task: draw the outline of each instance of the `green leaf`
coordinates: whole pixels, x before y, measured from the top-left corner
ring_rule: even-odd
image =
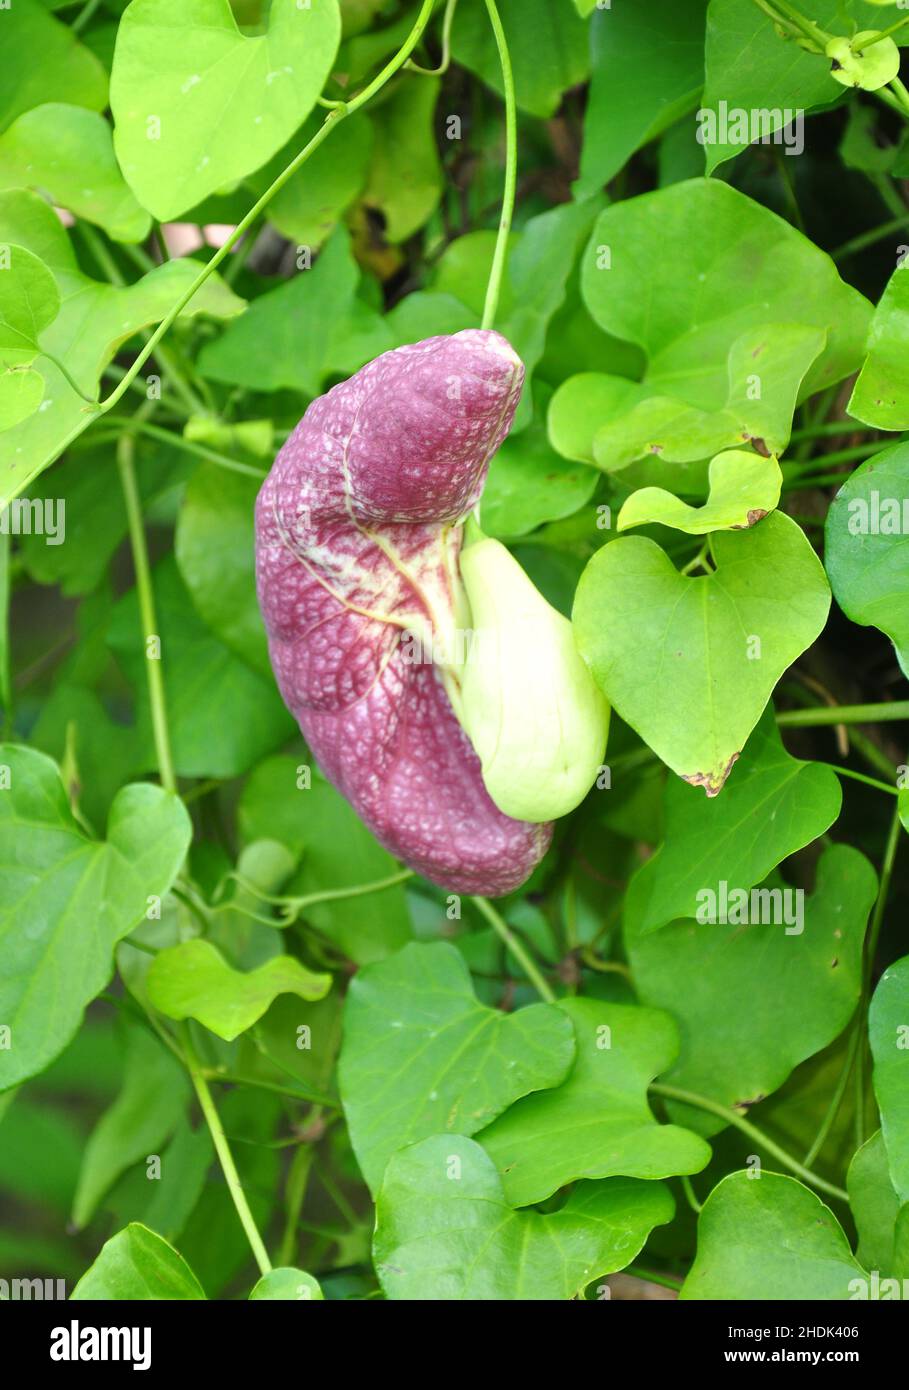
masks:
[[[877,984],[869,1010],[869,1035],[874,1064],[873,1078],[892,1183],[901,1204],[909,1202],[909,1046],[909,956],[905,956],[887,968]]]
[[[209,1132],[203,1121],[195,1131],[182,1116],[168,1144],[162,1153],[159,1177],[149,1184],[151,1191],[147,1202],[140,1204],[141,1221],[166,1239],[173,1241],[180,1236],[204,1191],[207,1173],[215,1156]]]
[[[498,1173],[489,1157],[471,1139],[450,1134],[431,1137],[400,1152],[390,1160],[376,1206],[375,1265],[387,1298],[394,1300],[451,1301],[532,1301],[572,1299],[593,1281],[630,1264],[654,1227],[670,1221],[675,1206],[665,1185],[621,1178],[577,1184],[565,1204],[555,1212],[513,1211],[505,1201]]]
[[[597,474],[589,468],[568,463],[553,451],[548,441],[545,424],[548,395],[542,386],[537,393],[537,411],[529,428],[506,439],[492,460],[481,500],[482,527],[486,534],[502,539],[525,535],[544,523],[571,515],[589,500],[597,485]]]
[[[528,383],[543,356],[548,327],[565,299],[569,280],[602,201],[590,198],[587,202],[563,204],[531,218],[510,242],[497,326],[524,362]],[[456,297],[481,317],[495,243],[494,234],[478,230],[452,241],[438,265],[432,283],[434,290]],[[513,430],[525,427],[532,415],[532,401],[526,388],[515,417]],[[539,273],[544,263],[548,272],[544,276]]]
[[[10,429],[37,411],[43,399],[45,390],[45,380],[39,373],[29,368],[11,368],[0,371],[0,432]]]
[[[113,450],[106,443],[72,452],[34,482],[29,490],[29,502],[43,504],[45,520],[44,531],[18,537],[28,575],[38,584],[59,586],[64,597],[77,597],[97,590],[127,532],[127,517]],[[136,453],[136,468],[142,504],[147,508],[169,490],[179,488],[195,467],[195,462],[177,448],[138,437]],[[47,519],[58,521],[57,536],[52,535]]]
[[[882,1132],[878,1130],[855,1154],[849,1166],[846,1183],[851,1207],[859,1237],[856,1259],[869,1271],[876,1270],[886,1277],[909,1278],[909,1205],[902,1206],[891,1182],[887,1154]]]
[[[40,352],[39,338],[44,329],[55,320],[60,308],[60,297],[54,276],[42,260],[21,246],[4,247],[9,259],[0,273],[0,366],[7,368],[28,365]]]
[[[865,299],[841,281],[830,259],[789,224],[723,182],[698,178],[612,205],[600,215],[582,262],[582,293],[593,318],[606,332],[639,345],[647,353],[646,397],[655,416],[613,422],[601,438],[601,466],[609,466],[606,453],[618,444],[634,457],[656,444],[671,459],[673,412],[689,407],[678,427],[680,458],[709,456],[723,446],[723,440],[708,439],[711,412],[729,411],[728,430],[755,417],[752,433],[770,429],[783,435],[767,442],[778,453],[788,437],[790,404],[842,378],[860,364],[870,309]],[[810,330],[826,335],[826,348],[810,367],[819,343]],[[749,351],[764,354],[748,364]],[[726,444],[743,442],[731,432]]]
[[[699,1216],[697,1256],[679,1297],[684,1300],[724,1300],[747,1301],[790,1300],[845,1300],[851,1298],[855,1279],[866,1280],[865,1272],[852,1255],[847,1238],[833,1213],[812,1191],[793,1178],[764,1171],[756,1178],[749,1172],[732,1172],[713,1189]]]
[[[186,854],[191,834],[190,820],[180,800],[157,787],[140,783],[123,788],[112,802],[106,842],[87,839],[72,816],[57,766],[42,754],[10,744],[0,746],[0,764],[10,770],[0,793],[0,821],[4,826],[4,850],[0,867],[0,944],[5,964],[0,990],[0,1017],[12,1028],[12,1047],[0,1053],[0,1088],[4,1090],[43,1070],[62,1050],[78,1028],[84,1009],[111,978],[113,947],[141,921],[152,897],[161,897],[170,886]]]
[[[106,1242],[96,1260],[81,1278],[70,1296],[72,1301],[89,1300],[108,1301],[205,1300],[205,1294],[199,1282],[186,1262],[169,1243],[140,1223],[132,1223]]]
[[[751,135],[773,134],[810,110],[835,101],[842,92],[823,56],[805,51],[791,40],[782,40],[771,18],[755,4],[732,0],[710,0],[705,56],[706,78],[703,105],[715,118],[701,121],[702,139],[707,147],[707,173],[746,148]],[[823,29],[835,30],[843,27],[843,0],[813,0],[809,17]],[[850,18],[868,27],[882,27],[873,5],[850,0]],[[782,147],[800,154],[798,132],[789,132]],[[721,103],[725,103],[726,120],[721,119]],[[755,126],[742,135],[740,126]]]
[[[318,1281],[313,1276],[296,1268],[285,1267],[272,1269],[256,1283],[249,1296],[250,1300],[259,1300],[304,1301],[325,1299]]]
[[[116,1179],[133,1165],[142,1164],[143,1177],[147,1156],[160,1153],[160,1148],[173,1132],[187,1105],[189,1088],[185,1072],[173,1055],[145,1027],[130,1027],[126,1036],[122,1091],[97,1123],[85,1147],[78,1187],[73,1201],[72,1220],[77,1229],[83,1229],[95,1214],[101,1201]]]
[[[305,847],[303,867],[290,886],[292,892],[306,895],[350,889],[385,881],[401,871],[398,864],[364,827],[347,801],[329,783],[314,775],[309,765],[285,756],[264,761],[251,775],[243,791],[237,814],[241,833],[246,841],[262,837],[278,839],[296,853]],[[306,920],[337,944],[346,956],[360,964],[382,959],[412,939],[410,919],[403,887],[398,883],[373,892],[306,905]]]
[[[591,79],[586,107],[579,179],[575,187],[575,196],[584,196],[604,186],[619,172],[633,153],[694,107],[704,82],[704,33],[707,0],[650,0],[646,6],[619,4],[594,16],[591,27]]]
[[[339,1082],[353,1148],[370,1189],[377,1190],[390,1155],[405,1145],[441,1132],[473,1134],[527,1092],[555,1085],[564,1078],[575,1053],[571,1021],[551,1005],[537,1004],[508,1015],[477,1003],[466,964],[454,946],[441,942],[428,945],[413,943],[385,961],[364,968],[354,977],[347,997]]]
[[[678,775],[716,796],[764,709],[780,676],[823,630],[831,599],[822,566],[800,528],[788,517],[776,511],[748,531],[715,533],[710,541],[717,570],[700,578],[683,577],[655,542],[641,537],[620,537],[597,552],[584,571],[575,597],[574,622],[579,648],[608,699],[621,716]]]
[[[854,471],[837,494],[829,510],[825,526],[825,564],[836,601],[853,623],[880,628],[891,640],[904,673],[909,674],[909,531],[906,499],[909,494],[909,442],[881,450]]]
[[[253,172],[281,148],[312,110],[332,67],[341,34],[337,0],[317,0],[304,7],[291,0],[273,0],[265,32],[252,38],[241,33],[227,0],[133,0],[120,21],[111,80],[111,105],[115,120],[115,147],[124,175],[141,203],[161,221],[173,219],[213,193]]]
[[[434,115],[440,87],[439,79],[424,77],[415,82],[406,78],[386,100],[376,108],[374,115],[375,144],[364,194],[365,204],[383,214],[385,238],[393,244],[403,241],[423,226],[434,210],[441,196],[442,176],[434,129]]]
[[[616,522],[616,530],[621,531],[640,525],[658,523],[689,534],[702,535],[718,530],[739,530],[749,528],[777,507],[783,479],[781,470],[775,457],[766,458],[748,451],[730,450],[717,455],[711,461],[709,471],[709,495],[707,503],[700,507],[690,506],[663,489],[647,488],[636,491],[623,504]]]
[[[51,207],[29,190],[0,191],[0,243],[20,244],[44,261],[55,277],[62,301],[60,312],[42,334],[41,348],[61,360],[86,396],[97,397],[100,374],[121,345],[143,328],[162,319],[198,274],[198,264],[191,259],[176,260],[155,268],[135,283],[124,287],[98,283],[81,272],[65,231]],[[3,435],[0,459],[0,507],[23,490],[61,451],[64,445],[82,433],[96,418],[52,363],[43,357],[40,370],[46,381],[44,406]],[[240,312],[245,304],[214,274],[189,304],[184,313],[230,317]]]
[[[862,946],[868,915],[877,893],[876,875],[863,855],[848,845],[833,845],[819,860],[815,892],[800,901],[776,874],[762,885],[763,892],[778,890],[777,899],[749,900],[743,913],[730,905],[727,922],[680,920],[644,936],[630,904],[626,910],[625,939],[635,983],[643,1002],[673,1014],[683,1039],[679,1061],[666,1077],[672,1084],[743,1111],[783,1085],[794,1067],[826,1046],[846,1027],[860,996]],[[691,1108],[672,1105],[673,1116],[703,1134],[717,1133],[724,1123]],[[729,901],[740,882],[723,871]],[[720,903],[721,880],[702,879]],[[707,898],[702,905],[704,918],[712,902]]]
[[[804,376],[824,346],[825,333],[801,325],[777,323],[746,331],[731,344],[727,360],[727,394],[709,410],[681,403],[676,396],[647,393],[650,385],[658,386],[658,378],[652,374],[636,399],[629,397],[630,409],[616,420],[600,424],[592,440],[593,461],[608,473],[623,469],[638,459],[656,458],[685,464],[708,457],[731,446],[754,441],[757,449],[780,454],[788,445],[794,410]],[[680,484],[685,475],[679,471]]]
[[[902,260],[891,277],[873,315],[867,341],[867,353],[848,405],[848,411],[855,418],[878,429],[895,431],[909,429],[909,274]]]
[[[710,1147],[699,1137],[677,1126],[657,1124],[646,1099],[649,1083],[673,1064],[678,1052],[678,1032],[670,1016],[648,1009],[577,998],[559,1003],[573,1023],[577,1051],[573,1067],[561,1085],[527,1096],[513,1105],[476,1137],[499,1170],[506,1202],[515,1208],[541,1203],[560,1187],[581,1178],[624,1176],[653,1179],[700,1171],[711,1159]]]
[[[319,146],[269,203],[266,214],[269,221],[283,235],[299,246],[319,248],[331,233],[342,215],[364,188],[373,148],[373,129],[370,119],[363,113],[356,113],[340,123],[326,142]],[[246,181],[257,196],[262,194],[323,124],[321,113],[313,115],[287,145],[265,166]]]
[[[722,797],[711,799],[677,779],[669,779],[664,790],[664,843],[640,868],[628,890],[626,910],[638,933],[646,935],[676,918],[696,916],[700,891],[723,880],[746,890],[763,880],[778,864],[825,833],[839,816],[843,798],[838,777],[830,767],[793,758],[783,746],[772,709],[767,710],[751,734]]]
[[[116,241],[133,242],[144,240],[150,230],[151,216],[141,208],[122,177],[114,152],[111,129],[104,117],[81,107],[54,102],[39,106],[21,115],[0,139],[0,186],[48,192],[54,203],[103,228]]]
[[[546,118],[555,114],[564,91],[585,81],[589,70],[587,25],[565,3],[554,4],[549,0],[499,0],[499,10],[512,62],[518,107],[531,115]],[[502,93],[501,67],[493,32],[484,6],[470,4],[458,6],[452,35],[452,54],[456,62],[474,72],[498,93]]]
[[[196,613],[177,570],[172,554],[157,565],[152,575],[160,640],[165,694],[175,767],[179,775],[226,778],[240,775],[287,739],[295,727],[270,677],[250,668],[211,633]],[[114,608],[107,640],[135,689],[140,765],[151,769],[155,762],[146,677],[146,655],[135,590],[130,591]]]
[[[351,252],[349,233],[338,227],[311,268],[297,271],[291,278],[254,300],[248,311],[217,340],[203,348],[198,362],[207,377],[259,391],[296,390],[312,398],[320,393],[327,375],[348,375],[392,345],[389,333],[379,316],[356,296],[360,274]]]
[[[152,962],[147,981],[149,996],[155,1008],[169,1017],[179,1020],[193,1017],[226,1041],[232,1041],[259,1019],[279,994],[292,993],[306,1000],[318,1000],[331,988],[331,976],[314,974],[293,957],[280,955],[248,973],[233,969],[211,943],[196,938],[160,952]]]
[[[107,104],[107,75],[98,59],[80,42],[69,28],[51,17],[40,0],[14,0],[0,16],[3,36],[3,62],[0,66],[0,130],[5,129],[19,114],[48,101],[62,101],[100,112]]]
[[[257,479],[227,470],[213,463],[202,463],[189,482],[180,511],[175,538],[175,554],[180,573],[200,617],[220,640],[255,668],[267,674],[271,671],[264,628],[255,593],[254,510],[259,484]]]

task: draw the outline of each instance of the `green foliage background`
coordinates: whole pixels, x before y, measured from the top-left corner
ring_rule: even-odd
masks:
[[[627,1268],[694,1299],[848,1298],[856,1278],[909,1278],[909,950],[907,938],[909,543],[902,525],[854,526],[855,515],[909,500],[908,92],[899,80],[844,87],[794,6],[745,0],[499,0],[517,100],[517,200],[495,323],[527,363],[528,387],[481,501],[484,530],[507,542],[547,599],[573,619],[578,645],[615,710],[604,774],[523,890],[500,902],[455,898],[396,864],[313,765],[275,689],[254,592],[252,510],[260,480],[309,401],[386,349],[479,324],[493,262],[506,162],[503,76],[486,0],[131,0],[15,0],[0,21],[0,672],[0,1279],[63,1278],[76,1299],[597,1299],[607,1275]],[[698,921],[700,890],[804,889],[804,927]],[[832,36],[896,26],[890,45],[909,44],[895,5],[817,0],[810,19]],[[706,116],[759,110],[776,141],[698,140]],[[803,112],[805,150],[790,158],[786,121]]]

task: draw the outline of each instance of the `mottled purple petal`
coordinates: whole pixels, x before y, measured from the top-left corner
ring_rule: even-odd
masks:
[[[454,891],[501,896],[522,884],[548,848],[552,827],[516,821],[500,813],[487,794],[476,755],[455,716],[436,666],[407,661],[401,642],[407,630],[430,634],[453,626],[459,587],[460,522],[477,502],[491,458],[510,428],[523,380],[523,367],[506,340],[494,332],[471,330],[387,352],[312,404],[278,456],[259,494],[256,514],[258,591],[278,686],[321,767],[388,850],[425,876]]]

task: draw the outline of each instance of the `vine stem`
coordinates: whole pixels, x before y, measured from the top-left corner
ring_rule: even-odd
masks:
[[[141,620],[145,640],[147,676],[153,734],[161,784],[167,791],[176,794],[177,785],[169,738],[161,663],[148,655],[149,638],[157,637],[157,624],[148,553],[135,467],[135,435],[125,432],[117,443],[117,461],[126,508]]]
[[[909,720],[909,700],[857,705],[823,706],[779,712],[776,717],[779,726],[815,727],[828,725],[885,722]]]
[[[488,282],[481,327],[488,330],[493,326],[498,305],[515,202],[517,173],[517,123],[515,90],[512,66],[506,38],[495,0],[485,0],[499,55],[503,82],[506,123],[506,147],[505,180],[501,215],[493,259]]]
[[[364,89],[349,101],[330,111],[321,127],[275,179],[197,274],[195,278],[158,325],[120,382],[108,396],[94,407],[93,414],[96,419],[109,411],[119,402],[159,343],[191,300],[223,261],[273,198],[322,143],[338,124],[366,104],[404,64],[419,41],[433,14],[435,0],[423,0],[418,16],[408,36],[398,51]],[[60,454],[86,427],[84,421],[76,425],[60,446]]]
[[[661,1083],[652,1083],[649,1089],[651,1093],[689,1105],[715,1115],[738,1129],[805,1182],[839,1200],[849,1202],[847,1191],[829,1183],[802,1164],[773,1141],[754,1125],[740,1116],[736,1111],[708,1098],[692,1092]]]
[[[493,928],[517,960],[543,1000],[549,1003],[556,1003],[556,995],[544,977],[521,941],[485,897],[473,896],[471,900]]]
[[[185,1061],[233,1202],[262,1276],[269,1273],[273,1267],[249,1206],[219,1115],[187,1030],[183,1034],[183,1048]]]

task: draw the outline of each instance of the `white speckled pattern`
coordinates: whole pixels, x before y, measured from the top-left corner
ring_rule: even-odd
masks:
[[[259,494],[256,513],[258,590],[278,686],[322,768],[385,847],[417,871],[452,891],[497,896],[523,883],[547,849],[552,827],[511,820],[495,807],[484,786],[477,756],[458,722],[435,666],[404,661],[400,642],[405,629],[439,636],[457,624],[451,578],[460,545],[460,522],[480,496],[490,458],[509,431],[523,382],[523,366],[506,340],[492,331],[472,330],[434,338],[384,354],[312,404],[280,452]]]

